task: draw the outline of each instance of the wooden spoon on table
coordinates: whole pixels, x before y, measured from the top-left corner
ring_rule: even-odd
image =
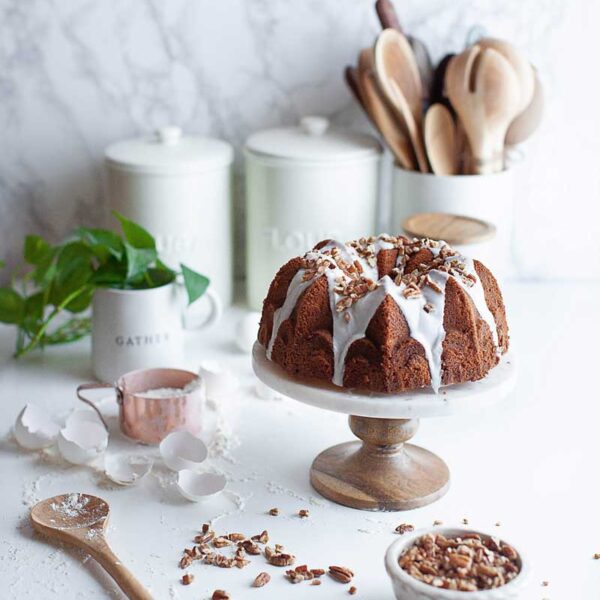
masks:
[[[504,142],[508,128],[518,113],[521,97],[518,79],[512,66],[504,57],[495,50],[490,48],[483,49],[476,45],[451,59],[446,72],[446,90],[452,104],[458,115],[465,130],[473,157],[473,168],[476,173],[482,174],[500,171],[503,167]]]
[[[406,36],[413,51],[418,68],[422,83],[422,99],[427,102],[430,98],[430,92],[434,74],[434,71],[430,55],[425,45],[420,39],[410,35]],[[377,0],[375,7],[380,22],[383,29],[391,28],[403,33],[404,32],[394,7],[390,0]]]
[[[394,29],[385,29],[379,36],[374,47],[375,72],[379,87],[401,121],[409,135],[414,149],[420,171],[428,172],[428,166],[421,135],[422,113],[422,84],[414,55],[406,38],[403,34]]]
[[[521,143],[530,137],[540,124],[544,108],[544,95],[542,85],[534,69],[534,91],[532,100],[525,110],[516,117],[511,124],[507,132],[505,143],[508,147]]]
[[[367,113],[376,128],[380,133],[393,154],[398,164],[403,168],[409,170],[415,170],[416,163],[409,135],[404,131],[386,102],[377,86],[373,70],[373,51],[370,47],[360,52],[358,66],[358,87]]]
[[[95,496],[80,493],[56,496],[37,503],[31,511],[30,517],[33,528],[47,537],[67,543],[82,549],[93,557],[110,575],[130,600],[152,600],[152,596],[147,591],[122,564],[118,558],[111,550],[105,538],[105,532],[109,515],[109,506],[107,502]]]
[[[456,127],[450,111],[443,105],[438,103],[432,105],[428,110],[425,116],[424,127],[424,135],[427,154],[433,172],[437,175],[453,175],[457,173]]]

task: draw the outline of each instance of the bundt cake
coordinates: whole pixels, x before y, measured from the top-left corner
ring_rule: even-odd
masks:
[[[442,241],[381,235],[345,243],[329,240],[320,243],[302,257],[293,258],[281,268],[272,282],[263,305],[258,341],[265,348],[267,357],[294,376],[328,381],[345,388],[395,393],[430,386],[437,392],[441,386],[482,379],[499,361],[501,355],[508,350],[509,337],[504,305],[499,287],[492,273],[480,262],[466,258]]]

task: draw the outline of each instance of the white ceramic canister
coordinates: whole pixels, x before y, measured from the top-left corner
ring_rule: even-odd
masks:
[[[108,147],[105,153],[109,207],[140,224],[155,236],[160,256],[164,263],[175,269],[182,263],[210,278],[212,287],[225,305],[231,303],[233,282],[232,273],[233,252],[232,241],[231,165],[233,160],[233,147],[222,140],[200,137],[184,136],[178,127],[164,127],[151,136],[118,142]],[[111,226],[118,230],[118,225],[111,221]]]
[[[248,303],[253,310],[260,310],[270,283],[279,268],[290,258],[303,254],[321,240],[331,238],[345,241],[374,233],[376,225],[379,173],[381,146],[371,135],[331,129],[327,119],[320,117],[304,117],[298,126],[266,130],[251,135],[246,142],[245,150],[246,166],[247,234],[246,268]]]
[[[395,166],[393,172],[391,207],[391,215],[388,227],[390,233],[402,232],[402,223],[409,217],[418,213],[432,213],[439,212],[476,218],[492,224],[496,229],[495,237],[485,245],[485,257],[480,257],[493,271],[497,277],[504,278],[511,275],[513,270],[512,249],[515,190],[515,167],[497,173],[486,175],[462,175],[444,176],[405,170]],[[473,258],[479,258],[476,254]]]

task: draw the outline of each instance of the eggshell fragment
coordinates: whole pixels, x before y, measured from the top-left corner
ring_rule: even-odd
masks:
[[[153,464],[153,460],[149,457],[141,455],[133,455],[113,454],[104,458],[105,475],[112,481],[121,485],[132,485],[136,484],[151,471]]]
[[[241,317],[236,326],[235,333],[235,343],[240,350],[244,352],[251,352],[253,345],[257,338],[261,315],[259,312],[250,312]]]
[[[16,439],[21,447],[31,450],[40,450],[53,444],[59,431],[59,427],[47,412],[37,405],[27,403],[19,414],[15,422],[13,430]]]
[[[167,467],[174,471],[180,471],[185,469],[192,470],[197,470],[201,463],[207,458],[208,450],[203,441],[189,432],[185,431],[177,431],[171,433],[163,439],[159,446],[160,453]]]
[[[82,409],[71,414],[67,420],[64,428],[59,431],[58,438],[58,447],[64,459],[74,464],[88,464],[104,452],[108,443],[108,433],[96,414]]]
[[[218,400],[234,394],[239,389],[239,380],[230,370],[224,367],[218,361],[210,360],[206,360],[201,363],[199,369],[200,378],[205,382],[206,397],[211,400]]]
[[[202,501],[219,493],[226,487],[226,479],[224,475],[212,473],[198,473],[192,470],[186,469],[178,472],[177,486],[182,495],[189,500],[195,502]]]

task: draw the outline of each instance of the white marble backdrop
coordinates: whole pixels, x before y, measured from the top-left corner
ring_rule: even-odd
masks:
[[[147,132],[166,124],[180,124],[185,131],[225,138],[238,147],[237,170],[241,165],[239,149],[249,132],[269,126],[293,123],[304,114],[324,114],[341,126],[368,127],[342,82],[342,67],[353,60],[361,46],[371,43],[378,26],[371,0],[0,0],[0,257],[16,262],[25,232],[40,232],[57,239],[77,223],[96,223],[103,217],[102,150],[110,142]],[[539,69],[547,90],[548,108],[544,126],[527,149],[528,161],[519,191],[514,248],[520,275],[525,278],[591,278],[600,276],[597,259],[589,266],[586,256],[598,254],[600,234],[600,122],[596,107],[599,89],[596,63],[600,50],[600,4],[594,0],[406,0],[396,2],[406,30],[425,39],[435,57],[460,48],[470,27],[478,22],[492,34],[509,38],[525,49]],[[243,218],[242,193],[238,188],[237,211],[239,231]]]

